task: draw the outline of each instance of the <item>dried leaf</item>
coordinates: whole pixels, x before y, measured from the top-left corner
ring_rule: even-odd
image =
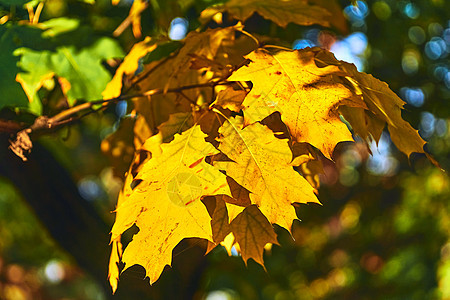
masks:
[[[231,87],[227,87],[226,89],[219,92],[215,101],[213,104],[216,105],[220,106],[225,109],[228,109],[235,112],[239,112],[242,108],[242,103],[247,93],[245,91],[241,90],[235,90]]]
[[[272,21],[282,27],[286,27],[288,23],[295,23],[301,25],[308,25],[317,24],[328,27],[330,26],[331,13],[324,7],[308,3],[308,1],[300,0],[286,0],[282,1],[276,0],[230,0],[224,4],[211,7],[203,11],[200,18],[204,22],[210,19],[216,14],[225,11],[238,20],[245,21],[256,12],[263,17]]]
[[[251,258],[264,267],[263,254],[264,248],[267,243],[273,243],[278,244],[276,233],[266,217],[261,212],[255,204],[248,207],[233,220],[230,225],[233,233],[240,247],[242,258],[246,264],[249,258]]]

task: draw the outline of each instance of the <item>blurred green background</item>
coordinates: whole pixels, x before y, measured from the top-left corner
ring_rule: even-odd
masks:
[[[174,268],[166,268],[160,280],[151,288],[144,279],[144,268],[134,267],[122,274],[116,298],[127,299],[258,299],[450,299],[450,182],[447,174],[430,164],[424,155],[413,155],[410,161],[391,144],[387,134],[383,134],[381,141],[372,147],[373,155],[369,157],[358,143],[341,145],[336,151],[336,164],[326,163],[319,196],[323,205],[301,205],[298,209],[299,222],[294,225],[293,240],[285,230],[276,227],[281,247],[273,246],[265,255],[267,272],[251,260],[247,267],[238,256],[229,257],[221,246],[203,258],[199,241],[185,241],[174,250]],[[100,151],[101,140],[115,130],[124,109],[118,105],[100,114],[88,116],[80,123],[39,139],[41,149],[34,152],[43,162],[31,169],[18,169],[19,162],[6,162],[7,153],[2,153],[0,179],[0,299],[110,299],[111,294],[107,287],[108,231],[114,220],[113,210],[122,181],[116,177],[109,161]],[[428,143],[427,148],[447,171],[450,166],[450,8],[446,0],[418,1],[379,0],[375,1],[357,1],[357,6],[351,5],[350,1],[340,1],[349,26],[349,32],[344,34],[313,26],[305,28],[291,24],[284,30],[255,15],[246,22],[247,30],[280,38],[284,44],[296,49],[311,46],[321,46],[331,49],[339,59],[355,63],[359,70],[369,73],[386,82],[407,103],[403,115],[419,132]],[[111,34],[127,16],[132,1],[124,1],[113,7],[108,0],[98,0],[93,4],[80,1],[49,0],[44,3],[41,21],[59,17],[68,17],[80,20],[74,39],[89,36],[115,38],[126,53],[136,40],[129,28],[116,38]],[[159,4],[158,9],[145,11],[142,16],[143,35],[166,35],[175,40],[182,39],[187,31],[198,27],[198,15],[211,1],[154,1],[150,4]],[[85,231],[73,222],[73,236],[60,236],[49,220],[43,219],[45,209],[49,209],[48,218],[63,210],[42,200],[42,207],[35,203],[40,199],[53,200],[72,191],[70,198],[76,194],[73,220],[77,219],[77,205],[83,201],[89,213],[97,219]],[[16,1],[0,0],[0,18],[13,13],[16,20],[28,18],[27,10]],[[47,184],[55,185],[55,189],[47,194],[41,186]],[[88,251],[90,245],[99,251]],[[32,211],[39,211],[40,220]],[[67,222],[73,219],[62,215]],[[94,239],[104,233],[103,239]],[[2,110],[1,117],[9,114]],[[58,107],[53,102],[48,107]]]

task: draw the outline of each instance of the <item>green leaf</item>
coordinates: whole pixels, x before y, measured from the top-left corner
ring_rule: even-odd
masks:
[[[0,98],[0,109],[7,106],[12,106],[20,108],[26,108],[33,112],[33,113],[40,114],[41,106],[38,102],[33,103],[28,101],[25,93],[18,82],[16,82],[16,75],[20,70],[17,65],[19,58],[12,53],[19,47],[23,45],[22,39],[20,37],[24,35],[24,31],[32,30],[25,35],[32,37],[34,32],[34,34],[39,33],[35,36],[40,36],[40,31],[36,31],[28,27],[22,26],[12,26],[5,24],[0,26],[0,74],[0,94],[2,95]]]
[[[20,6],[20,7],[24,5],[26,3],[30,1],[28,0],[0,0],[0,5],[11,6]]]
[[[42,51],[37,51],[26,48],[18,49],[14,54],[21,55],[20,66],[25,72],[19,73],[20,81],[30,100],[33,101],[37,96],[37,92],[42,85],[44,80],[48,78],[52,73],[60,78],[64,79],[63,91],[66,92],[69,104],[73,105],[76,99],[82,99],[87,101],[101,98],[101,93],[104,89],[107,83],[111,80],[111,76],[101,63],[108,58],[124,56],[122,50],[117,42],[109,38],[100,38],[97,42],[90,46],[79,50],[74,46],[61,46],[57,48],[55,52],[46,50]]]

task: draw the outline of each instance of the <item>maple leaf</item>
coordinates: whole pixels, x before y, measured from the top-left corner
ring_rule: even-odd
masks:
[[[296,51],[280,51],[273,54],[261,48],[245,56],[252,61],[248,66],[241,67],[227,80],[234,81],[249,81],[253,82],[253,87],[242,103],[244,113],[245,125],[250,124],[263,119],[276,111],[280,112],[282,121],[288,128],[294,140],[300,142],[308,142],[320,150],[330,160],[334,149],[337,143],[344,141],[353,141],[351,134],[344,123],[340,120],[338,107],[344,105],[354,107],[365,107],[363,101],[353,95],[349,89],[334,80],[334,75],[341,72],[337,66],[328,66],[321,68],[317,67],[314,58],[316,54],[308,49]]]
[[[55,52],[46,50],[42,51],[37,51],[26,48],[19,48],[14,54],[21,55],[21,59],[19,63],[24,72],[18,73],[16,80],[21,83],[30,101],[34,101],[37,96],[37,92],[42,85],[44,80],[48,79],[51,74],[64,78],[69,85],[67,89],[63,89],[70,105],[74,104],[76,99],[93,100],[97,100],[100,96],[106,85],[110,81],[111,77],[107,70],[101,64],[102,60],[114,57],[120,57],[123,53],[117,42],[109,38],[101,38],[94,44],[79,51],[74,45],[57,47]]]
[[[125,58],[117,70],[112,80],[108,84],[105,89],[102,93],[103,99],[109,99],[117,97],[121,94],[122,86],[122,81],[124,76],[129,76],[134,74],[138,68],[138,64],[139,60],[149,52],[153,51],[157,46],[157,44],[152,42],[150,37],[146,37],[144,41],[135,44]]]
[[[165,265],[171,265],[173,248],[184,238],[197,237],[212,240],[211,219],[204,205],[200,200],[201,196],[220,194],[231,195],[227,183],[225,175],[215,168],[205,162],[205,157],[219,152],[212,145],[204,141],[206,135],[202,133],[199,126],[195,126],[179,135],[175,135],[174,139],[171,143],[161,145],[162,151],[159,155],[154,156],[144,164],[135,179],[142,181],[127,197],[123,204],[118,206],[116,220],[112,230],[112,236],[117,237],[135,223],[140,230],[133,238],[124,251],[122,259],[127,268],[135,264],[141,264],[146,270],[146,274],[152,283],[158,279]]]
[[[425,142],[414,128],[402,118],[401,113],[405,102],[398,97],[389,87],[386,83],[374,78],[372,75],[357,71],[356,67],[352,64],[337,60],[331,52],[318,48],[311,50],[316,52],[316,60],[318,66],[327,67],[331,65],[339,67],[342,72],[339,76],[343,78],[342,82],[347,85],[349,89],[353,89],[358,96],[362,98],[366,105],[368,110],[360,111],[351,110],[346,116],[350,123],[364,139],[369,132],[377,142],[381,135],[382,130],[386,124],[392,140],[399,150],[406,154],[409,157],[413,152],[424,153],[423,147]],[[354,117],[349,116],[354,114]]]
[[[242,21],[246,20],[256,12],[263,17],[272,21],[282,27],[286,27],[288,23],[295,23],[301,25],[308,25],[317,24],[328,27],[330,26],[330,21],[331,13],[324,7],[316,5],[311,5],[308,1],[300,0],[287,0],[283,1],[275,0],[231,0],[222,5],[218,5],[208,8],[201,13],[201,19],[205,20],[209,19],[219,12],[226,11],[235,18]]]
[[[134,118],[123,118],[115,132],[107,136],[101,143],[101,150],[109,159],[110,163],[113,168],[114,172],[118,177],[122,177],[129,167],[135,149],[133,146],[133,138],[132,131],[134,124]]]
[[[256,205],[251,205],[246,208],[231,222],[230,226],[234,236],[235,236],[236,240],[240,247],[242,258],[246,264],[249,258],[253,258],[258,263],[264,266],[263,255],[264,247],[267,243],[278,244],[277,236],[272,226],[267,219],[261,212]]]
[[[214,248],[216,244],[222,242],[229,233],[230,233],[231,229],[229,225],[229,221],[227,209],[225,202],[223,199],[224,195],[219,195],[215,196],[209,196],[204,198],[203,201],[205,205],[208,209],[208,211],[211,216],[211,220],[212,236],[213,240],[212,247],[208,247],[207,253]]]
[[[235,90],[231,87],[227,87],[227,88],[219,92],[215,101],[213,104],[218,105],[226,109],[228,109],[235,112],[239,112],[242,108],[242,103],[247,93],[245,91],[241,90]]]
[[[317,154],[310,144],[306,143],[295,143],[291,146],[294,157],[291,164],[296,167],[315,190],[316,195],[320,186],[319,174],[323,174],[324,172],[322,163]]]
[[[239,116],[235,118],[229,118],[219,130],[221,136],[219,140],[219,149],[233,161],[215,161],[214,165],[222,169],[239,184],[251,192],[250,197],[252,204],[256,204],[271,223],[276,223],[290,230],[293,220],[297,218],[292,203],[318,202],[311,185],[299,174],[293,168],[291,164],[292,158],[292,153],[288,145],[288,139],[277,139],[267,126],[255,123],[243,128],[243,119]]]
[[[170,115],[167,121],[158,126],[158,133],[150,137],[146,140],[142,146],[142,149],[150,152],[154,155],[160,154],[162,150],[160,147],[162,143],[168,143],[173,139],[176,134],[179,134],[186,130],[190,128],[194,125],[192,113],[186,112],[182,112]]]
[[[191,69],[191,62],[194,55],[208,59],[213,60],[217,57],[221,45],[226,41],[233,41],[235,32],[242,29],[242,25],[238,24],[237,25],[225,28],[209,29],[204,32],[190,32],[185,39],[185,44],[173,55],[145,65],[144,69],[133,81],[140,90],[145,91],[161,88],[165,90],[178,87],[205,83],[209,82],[215,75],[210,72],[203,74],[202,70]],[[196,88],[177,93],[170,93],[159,95],[155,95],[150,98],[140,98],[135,103],[135,111],[144,117],[138,125],[148,132],[153,132],[154,128],[168,119],[170,114],[181,112],[191,112],[192,108],[191,105],[196,102],[198,98],[208,99],[212,97],[212,92],[210,88],[204,89]],[[154,113],[157,110],[158,114]]]

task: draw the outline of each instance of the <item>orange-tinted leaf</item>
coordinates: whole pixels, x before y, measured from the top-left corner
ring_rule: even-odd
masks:
[[[276,233],[266,217],[261,212],[255,204],[248,207],[233,220],[230,225],[237,242],[240,246],[242,258],[246,264],[249,258],[253,258],[258,263],[264,266],[263,256],[264,246],[268,243],[273,243],[278,244]]]
[[[211,19],[215,15],[223,11],[226,11],[235,18],[239,20],[244,21],[251,17],[255,12],[267,19],[272,21],[282,27],[286,27],[288,23],[295,23],[301,25],[307,25],[318,24],[324,26],[330,26],[330,21],[332,16],[330,12],[324,7],[308,3],[308,1],[298,0],[286,0],[282,1],[276,0],[228,0],[225,4],[215,6],[208,8],[201,13],[201,19],[204,21]]]
[[[384,127],[386,123],[392,140],[399,150],[406,154],[409,157],[413,152],[424,153],[423,147],[425,143],[416,130],[407,122],[401,117],[401,112],[405,103],[391,90],[387,84],[373,77],[372,75],[357,71],[356,67],[352,64],[336,60],[332,53],[315,47],[313,51],[317,52],[316,57],[317,64],[326,68],[332,65],[338,67],[343,73],[339,75],[350,90],[353,89],[358,96],[362,98],[368,109],[373,114],[366,113],[364,117],[371,121],[366,122],[366,129],[362,126],[361,115],[354,125],[349,121],[352,126],[359,129],[362,135],[365,135],[364,130],[367,130],[378,142],[382,126]]]
[[[281,120],[286,124],[294,140],[300,142],[307,142],[318,148],[326,157],[330,158],[337,143],[344,141],[353,141],[351,134],[339,117],[338,107],[342,105],[358,107],[365,107],[364,103],[353,95],[350,90],[336,81],[334,76],[341,72],[337,66],[329,66],[322,68],[317,67],[314,59],[315,53],[309,49],[294,51],[280,51],[274,54],[264,49],[260,49],[253,52],[246,57],[252,61],[248,66],[241,67],[228,79],[235,81],[252,81],[253,88],[243,101],[245,124],[251,124],[264,118],[277,111],[281,114]]]
[[[122,177],[128,169],[134,153],[133,140],[133,127],[135,122],[133,118],[123,118],[117,130],[108,136],[102,141],[101,145],[101,149],[104,154],[108,156],[111,165],[114,169],[115,175]]]
[[[215,101],[214,104],[223,107],[224,109],[228,109],[235,112],[239,112],[242,108],[242,103],[247,93],[245,91],[241,90],[235,90],[231,87],[227,87],[226,89],[219,92]]]

